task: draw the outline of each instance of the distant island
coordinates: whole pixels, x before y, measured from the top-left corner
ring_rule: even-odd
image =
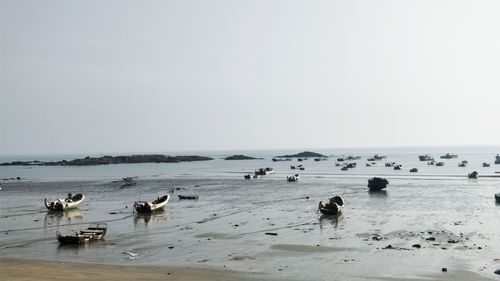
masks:
[[[86,157],[82,159],[76,159],[68,161],[64,160],[58,161],[52,161],[48,162],[35,160],[36,161],[17,161],[0,164],[0,166],[84,166],[99,165],[120,164],[143,163],[173,163],[197,161],[213,160],[213,158],[201,156],[179,156],[157,155],[131,155],[129,156],[114,156],[92,157]]]
[[[302,157],[300,158],[311,157],[319,157],[323,158],[324,157],[328,157],[326,156],[318,153],[307,151],[305,151],[303,152],[291,155],[287,155],[279,156],[276,157],[283,158],[297,158]]]
[[[248,160],[263,159],[261,158],[256,158],[248,156],[242,155],[232,155],[234,156],[230,156],[223,159],[226,160]]]

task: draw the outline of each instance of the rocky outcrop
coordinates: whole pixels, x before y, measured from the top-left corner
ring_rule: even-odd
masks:
[[[243,155],[232,155],[234,156],[230,156],[223,159],[226,160],[253,160],[258,159],[260,158],[256,158]]]
[[[291,155],[287,155],[279,156],[276,157],[283,158],[301,158],[312,157],[310,158],[317,157],[328,157],[326,156],[318,153],[307,151],[305,151],[303,152]]]
[[[114,156],[92,157],[87,157],[79,159],[70,160],[70,161],[65,160],[49,162],[37,161],[17,161],[0,164],[0,166],[85,166],[98,165],[119,164],[142,163],[172,163],[196,161],[200,161],[213,160],[213,158],[201,156],[179,156],[157,155],[131,155],[129,156]]]

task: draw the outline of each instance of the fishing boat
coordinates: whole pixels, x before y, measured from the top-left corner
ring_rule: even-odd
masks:
[[[69,192],[67,197],[63,199],[50,200],[46,198],[44,199],[44,203],[47,209],[53,211],[62,211],[78,207],[84,200],[85,198],[86,197],[82,194],[77,194],[73,195]]]
[[[134,208],[138,213],[142,213],[151,212],[162,208],[166,205],[170,198],[170,195],[167,194],[152,201],[136,201],[134,204]]]
[[[439,157],[442,159],[447,159],[458,158],[458,155],[454,154],[446,153],[446,154]]]
[[[344,206],[344,200],[339,196],[333,196],[335,197],[330,197],[326,199],[319,202],[318,208],[321,213],[325,215],[337,215],[341,213],[342,213]]]
[[[477,171],[473,171],[473,172],[468,174],[468,178],[473,179],[477,179],[478,175],[478,172]]]
[[[377,191],[386,188],[386,187],[389,183],[387,179],[384,178],[374,177],[368,180],[368,185],[367,185],[370,191]]]
[[[103,223],[94,223],[89,225],[89,227],[85,230],[78,231],[73,231],[68,234],[62,234],[58,231],[56,232],[57,240],[62,244],[82,244],[87,243],[94,240],[98,240],[102,239],[105,235],[107,231],[107,224]]]
[[[418,156],[420,161],[434,161],[434,160],[430,155],[426,154],[427,155],[420,155]]]
[[[296,182],[298,181],[300,177],[299,174],[296,174],[292,176],[288,176],[287,179],[288,182]]]

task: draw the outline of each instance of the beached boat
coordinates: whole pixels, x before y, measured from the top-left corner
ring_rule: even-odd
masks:
[[[465,161],[461,161],[458,165],[460,167],[466,167],[468,165],[468,161],[464,160]]]
[[[401,164],[397,164],[399,165],[394,165],[394,170],[401,170],[402,166]]]
[[[387,179],[384,178],[374,177],[368,180],[368,185],[367,185],[370,191],[377,191],[386,188],[386,187],[389,183]]]
[[[490,167],[490,163],[483,162],[482,165],[484,167]]]
[[[335,197],[330,197],[325,200],[320,201],[319,204],[318,208],[321,213],[325,215],[337,215],[343,212],[344,204],[344,200],[339,196],[333,196]]]
[[[68,234],[62,234],[58,231],[56,232],[57,240],[62,244],[83,244],[94,240],[98,240],[102,239],[105,235],[107,231],[107,224],[103,223],[94,223],[89,225],[89,227],[85,230],[78,231],[74,231]]]
[[[500,164],[500,156],[498,153],[495,158],[495,164]]]
[[[418,170],[417,168],[413,168],[408,171],[414,173],[419,171]]]
[[[434,164],[436,165],[434,166],[444,166],[444,162],[438,162]]]
[[[434,160],[430,155],[426,154],[427,155],[420,155],[418,156],[420,161],[434,161]]]
[[[168,194],[161,197],[159,197],[152,201],[136,201],[134,204],[134,208],[138,213],[142,213],[151,212],[162,208],[166,205],[170,198],[170,194],[169,196]]]
[[[248,175],[244,175],[244,179],[251,179],[252,177],[252,175],[250,174],[246,174]]]
[[[274,173],[274,169],[269,167],[268,167],[264,170],[267,176],[267,174],[269,174]]]
[[[500,203],[500,193],[496,193],[498,194],[495,194],[495,199],[497,203]]]
[[[446,154],[439,157],[442,159],[449,159],[458,158],[458,155],[454,154],[446,153]]]
[[[473,179],[477,179],[478,175],[478,172],[477,171],[473,171],[473,172],[468,174],[468,178]]]
[[[377,154],[376,153],[373,157],[374,160],[376,161],[381,160],[386,158],[386,156],[381,156]]]
[[[348,167],[347,166],[343,166],[341,169],[341,171],[347,171],[348,169]]]
[[[367,167],[371,167],[371,164],[370,163],[366,163],[365,166]]]
[[[292,165],[289,167],[292,169],[296,169],[296,167]]]
[[[296,174],[292,176],[288,176],[287,179],[288,182],[294,182],[298,181],[300,177],[299,174]]]
[[[46,207],[48,210],[57,211],[62,211],[78,207],[84,200],[85,198],[86,197],[82,194],[78,194],[72,195],[70,192],[67,197],[64,199],[57,199],[52,201],[46,198],[44,199],[44,203]]]

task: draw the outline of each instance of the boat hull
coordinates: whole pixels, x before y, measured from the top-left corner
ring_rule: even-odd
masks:
[[[168,202],[171,196],[167,194],[152,201],[136,201],[134,204],[134,208],[136,212],[141,213],[149,213],[163,208]]]

